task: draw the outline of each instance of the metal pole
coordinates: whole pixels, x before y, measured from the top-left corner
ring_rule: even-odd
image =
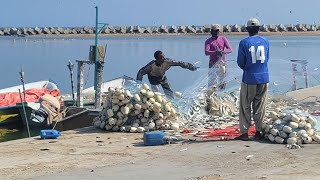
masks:
[[[26,101],[25,85],[24,82],[24,74],[23,69],[21,66],[21,71],[18,73],[20,73],[21,81],[23,88],[24,98],[24,102],[22,102],[22,96],[21,98],[20,88],[19,91],[20,99],[21,101],[24,113],[24,118],[26,122],[28,133],[29,137],[31,137],[30,132],[28,121],[28,120],[25,109],[24,104]]]
[[[74,88],[73,75],[73,71],[74,63],[73,65],[69,59],[69,64],[67,65],[69,69],[70,73],[71,82],[71,86],[72,94],[73,102],[75,102],[74,92]]]
[[[107,23],[98,23],[98,8],[96,5],[96,16],[95,41],[95,54],[94,58],[95,64],[94,81],[95,99],[95,108],[97,109],[101,107],[101,89],[103,78],[104,59],[104,56],[103,58],[97,55],[103,52],[98,53],[98,35],[107,25]],[[103,24],[103,27],[99,30],[98,24]]]

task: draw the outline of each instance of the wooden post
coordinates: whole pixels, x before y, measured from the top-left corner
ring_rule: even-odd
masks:
[[[103,80],[103,76],[104,62],[102,61],[98,61],[96,71],[97,74],[96,79],[97,85],[95,93],[95,108],[97,109],[101,107],[101,88]]]
[[[69,61],[69,62],[67,66],[68,67],[70,72],[71,86],[72,95],[73,103],[75,103],[74,90],[73,74],[73,69],[74,65],[72,64],[70,60]]]
[[[83,95],[82,91],[83,93],[84,77],[84,65],[85,61],[77,61],[79,60],[75,61],[78,63],[77,82],[77,107],[83,107]]]
[[[101,88],[103,81],[104,69],[104,65],[105,53],[106,47],[101,46],[97,46],[97,48],[95,47],[96,52],[97,50],[97,55],[98,55],[96,59],[97,61],[95,65],[96,65],[96,81],[95,98],[95,108],[97,109],[101,108],[102,101],[101,96]]]
[[[293,89],[291,90],[297,90],[297,85],[296,78],[297,68],[296,70],[297,64],[293,63],[292,64],[293,78]]]
[[[308,77],[307,66],[307,62],[303,62],[302,67],[302,72],[305,79],[305,85],[307,89],[309,87],[308,82]]]

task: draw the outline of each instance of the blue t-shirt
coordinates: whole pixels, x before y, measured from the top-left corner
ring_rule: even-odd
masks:
[[[239,45],[237,61],[238,65],[243,71],[242,82],[246,83],[247,84],[264,84],[269,82],[268,64],[269,56],[269,43],[267,39],[263,37],[257,35],[255,36],[251,36],[244,39],[240,41]]]

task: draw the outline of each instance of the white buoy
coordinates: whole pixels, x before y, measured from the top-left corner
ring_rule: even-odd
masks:
[[[177,91],[173,93],[175,94],[174,95],[178,98],[182,98],[182,93]]]

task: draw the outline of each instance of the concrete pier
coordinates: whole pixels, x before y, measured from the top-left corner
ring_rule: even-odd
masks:
[[[116,33],[125,34],[127,31],[127,27],[123,26],[124,27],[115,27],[115,31]]]
[[[246,26],[244,25],[241,26],[241,31],[239,32],[247,32]]]
[[[180,33],[187,33],[186,28],[185,26],[180,26],[179,30],[177,31]]]
[[[18,29],[16,28],[10,28],[10,34],[12,34],[17,35],[18,31]]]
[[[230,25],[226,25],[224,26],[223,27],[223,31],[226,32],[231,32],[231,26]]]
[[[70,34],[77,34],[77,30],[74,28],[73,27],[70,31]]]
[[[270,32],[278,32],[278,27],[275,25],[270,25],[269,28]]]
[[[126,33],[132,34],[133,32],[134,34],[134,30],[133,26],[129,26],[126,31]]]
[[[174,26],[170,26],[169,29],[169,33],[178,33],[178,28],[177,27],[173,25]]]
[[[10,29],[8,28],[6,28],[3,30],[4,34],[5,35],[10,35]]]
[[[296,25],[296,27],[299,32],[303,32],[307,31],[306,25],[304,24],[300,24]]]
[[[306,29],[307,27],[307,31],[317,31],[317,27],[314,25],[307,25]]]
[[[210,28],[215,24],[207,24],[203,26],[186,25],[186,26],[181,25],[181,26],[172,25],[168,26],[167,25],[155,26],[137,26],[139,25],[131,26],[108,26],[100,32],[103,34],[197,34],[210,33]],[[5,36],[28,35],[66,35],[70,34],[74,35],[78,34],[83,35],[92,35],[96,32],[94,27],[84,26],[86,27],[20,27],[0,28],[0,36]],[[320,25],[312,24],[274,24],[270,25],[264,24],[260,27],[261,32],[315,32],[320,31]],[[237,33],[246,32],[245,25],[233,24],[235,25],[222,25],[223,32],[230,33]]]
[[[231,31],[232,32],[241,32],[241,27],[238,25],[236,24],[232,26]]]
[[[106,179],[126,180],[131,179],[151,179],[155,180],[172,179],[241,179],[318,179],[320,175],[319,168],[319,144],[306,144],[304,148],[289,151],[284,145],[253,141],[221,141],[208,138],[183,137],[191,139],[183,143],[149,147],[143,145],[143,134],[137,133],[118,133],[112,132],[108,133],[91,127],[67,131],[63,131],[62,136],[57,139],[48,139],[40,140],[40,136],[0,143],[1,159],[0,169],[1,179],[5,180],[18,179],[48,180],[95,179],[99,180]],[[247,158],[250,154],[251,158]]]
[[[260,28],[260,31],[265,32],[269,32],[269,27],[268,26],[264,24],[264,26],[263,24]]]
[[[52,34],[50,30],[49,29],[45,27],[43,30],[44,34]]]
[[[146,27],[144,31],[144,33],[151,34],[152,32],[151,28],[147,27]]]
[[[281,25],[278,25],[278,30],[281,32],[286,32],[287,30],[287,29],[283,24],[279,24]]]
[[[37,27],[35,27],[34,30],[36,33],[37,34],[42,34],[42,29],[41,29]]]
[[[139,33],[140,34],[144,33],[144,29],[139,26],[134,26],[133,29],[134,34],[135,33]]]
[[[158,30],[159,33],[169,33],[168,28],[166,26],[162,25],[161,25]],[[156,28],[155,27],[155,29],[156,29]]]
[[[186,29],[187,33],[196,33],[197,31],[196,32],[196,27],[194,26],[187,26]]]

